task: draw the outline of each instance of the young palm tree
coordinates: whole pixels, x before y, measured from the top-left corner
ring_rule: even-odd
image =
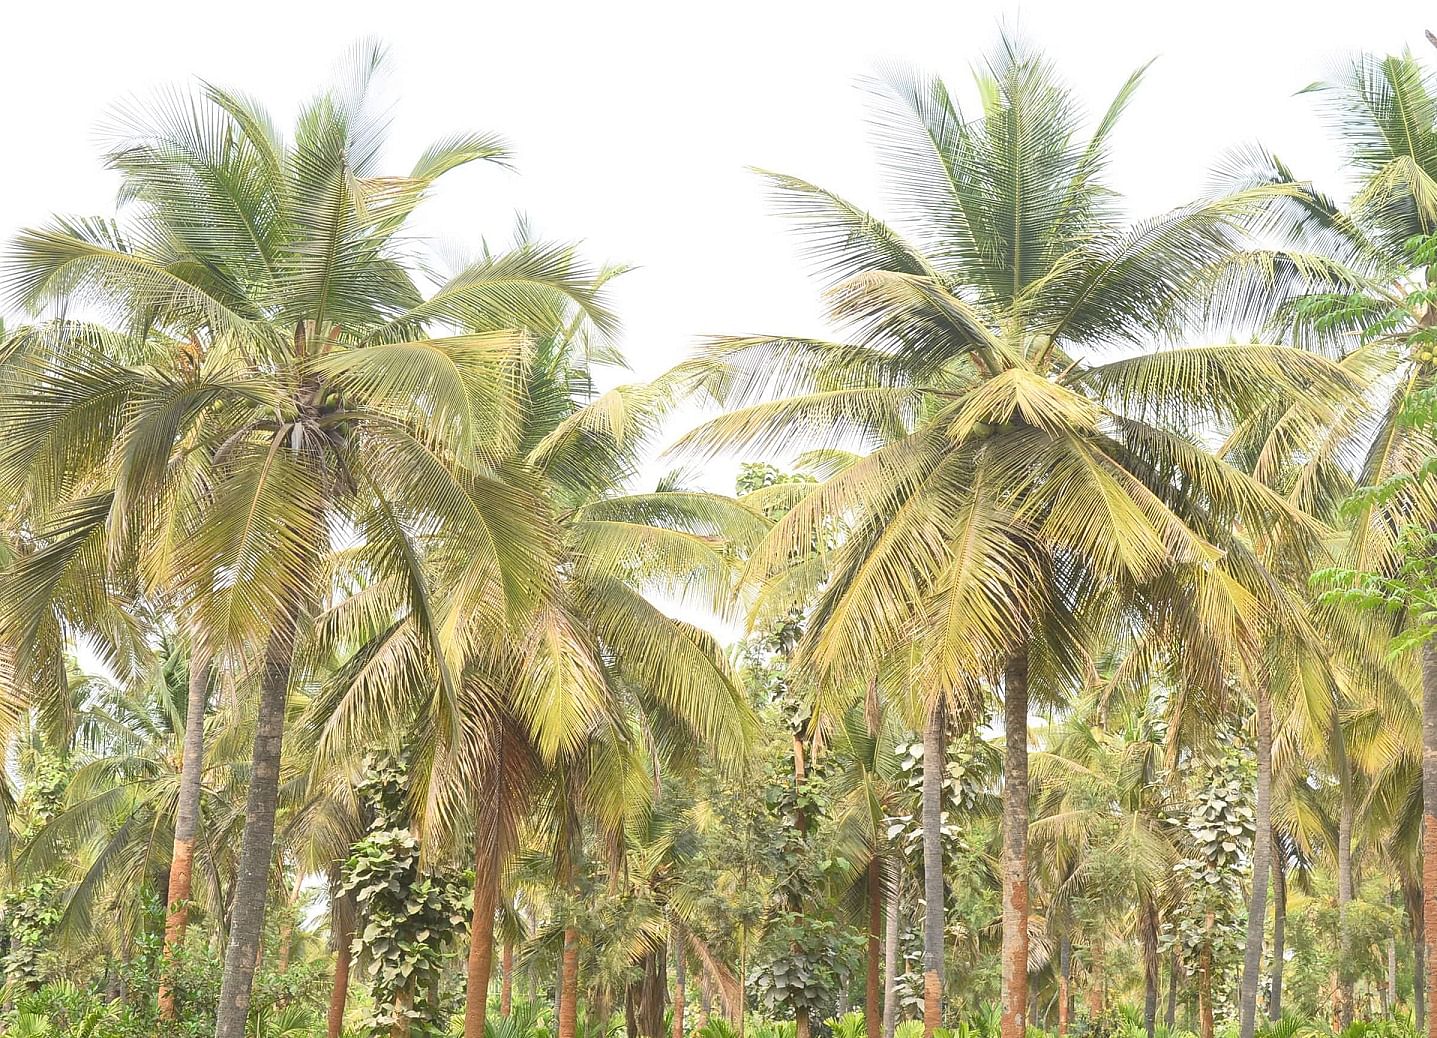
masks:
[[[1277,495],[1207,453],[1200,437],[1273,400],[1304,394],[1318,404],[1351,396],[1355,381],[1329,362],[1294,348],[1268,345],[1197,346],[1147,352],[1195,316],[1204,275],[1234,250],[1238,222],[1278,189],[1262,187],[1204,200],[1136,225],[1125,220],[1103,175],[1111,130],[1139,82],[1135,73],[1092,131],[1047,61],[1014,40],[1003,39],[978,76],[980,109],[967,116],[941,81],[896,77],[880,85],[879,147],[904,235],[832,193],[791,177],[772,176],[784,213],[795,218],[828,285],[832,320],[852,334],[848,342],[757,335],[717,340],[672,375],[734,410],[701,426],[678,445],[689,454],[785,446],[794,435],[819,445],[876,447],[786,514],[747,565],[754,583],[775,581],[826,524],[842,521],[848,531],[799,652],[821,683],[862,670],[901,646],[917,643],[930,704],[957,691],[978,702],[983,685],[1002,689],[1006,738],[1003,891],[1003,1035],[1024,1034],[1028,965],[1027,722],[1032,695],[1056,701],[1085,664],[1084,640],[1121,616],[1186,641],[1185,679],[1223,682],[1231,647],[1246,641],[1261,578],[1235,528],[1249,533],[1283,525],[1310,539],[1317,528]],[[936,1002],[925,1015],[926,1031],[938,1025]]]
[[[285,706],[295,652],[324,601],[331,555],[340,539],[354,535],[374,572],[407,574],[415,611],[428,614],[426,576],[415,567],[417,537],[442,535],[483,561],[495,625],[531,605],[551,577],[543,506],[492,474],[495,451],[510,435],[504,373],[524,340],[519,328],[559,297],[572,298],[606,324],[569,249],[535,245],[497,262],[482,259],[425,294],[405,261],[404,223],[438,177],[467,162],[503,160],[504,148],[493,136],[457,135],[429,149],[406,177],[378,174],[385,127],[370,90],[381,52],[361,47],[345,88],[321,94],[302,109],[293,140],[285,140],[252,101],[214,88],[122,114],[108,159],[124,183],[122,220],[60,221],[17,238],[4,275],[13,300],[35,310],[75,303],[103,312],[123,334],[64,338],[60,350],[30,349],[12,357],[0,404],[11,432],[0,462],[4,483],[35,501],[43,547],[14,571],[6,604],[23,613],[69,566],[105,550],[116,565],[131,563],[147,586],[166,589],[191,609],[212,660],[257,674],[260,689],[254,756],[217,1030],[222,1038],[238,1038],[244,1027],[269,875]],[[447,650],[437,629],[427,648],[441,659]],[[21,614],[10,623],[22,643],[28,620]]]

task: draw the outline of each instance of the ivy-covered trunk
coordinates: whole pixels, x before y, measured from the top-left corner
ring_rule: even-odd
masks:
[[[1258,992],[1261,975],[1272,838],[1271,820],[1272,728],[1270,695],[1264,683],[1258,682],[1255,691],[1256,731],[1256,790],[1254,842],[1251,863],[1252,875],[1243,966],[1239,991],[1239,1038],[1252,1038],[1256,1028]]]
[[[158,1005],[161,1019],[170,1022],[177,1020],[177,1003],[170,977],[172,960],[183,943],[188,922],[192,887],[194,845],[199,821],[203,771],[203,732],[211,678],[210,659],[196,628],[192,626],[186,711],[171,863],[168,885],[162,968],[158,988]]]
[[[252,759],[252,773],[246,802],[241,850],[235,878],[233,907],[216,1017],[216,1038],[244,1038],[252,992],[253,977],[260,949],[271,869],[281,754],[296,622],[292,606],[281,608],[267,646],[262,671]]]
[[[942,796],[944,777],[944,711],[941,699],[931,709],[923,731],[924,760],[922,781],[921,806],[925,910],[924,919],[924,975],[923,980],[924,1038],[930,1038],[941,1024],[945,921],[942,834]]]
[[[1027,726],[1029,695],[1029,673],[1027,653],[1023,649],[1011,660],[1006,670],[1004,686],[1004,772],[1002,894],[1002,961],[1001,968],[1002,1002],[1001,1038],[1026,1038],[1027,975],[1029,946],[1028,827],[1029,800]]]

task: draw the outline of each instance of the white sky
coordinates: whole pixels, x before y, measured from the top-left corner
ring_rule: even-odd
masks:
[[[430,139],[456,129],[496,130],[511,138],[520,172],[463,171],[431,205],[423,229],[453,244],[507,236],[513,210],[524,210],[546,236],[581,239],[592,257],[640,266],[615,288],[627,352],[638,377],[661,372],[702,333],[818,332],[814,290],[748,166],[762,166],[807,177],[873,206],[878,202],[856,77],[895,60],[966,83],[970,64],[992,43],[999,23],[1015,24],[1050,53],[1093,111],[1100,109],[1133,66],[1159,58],[1119,133],[1114,177],[1140,215],[1181,202],[1201,188],[1212,161],[1233,143],[1259,138],[1302,172],[1331,183],[1337,172],[1310,99],[1293,95],[1351,50],[1429,49],[1421,33],[1437,11],[1411,1],[1207,0],[1203,3],[997,2],[993,0],[668,3],[394,3],[249,0],[238,5],[128,0],[122,3],[24,3],[7,10],[7,45],[0,66],[0,134],[7,160],[0,169],[0,236],[57,212],[109,213],[114,185],[99,166],[93,130],[109,106],[124,97],[200,75],[259,96],[284,123],[295,104],[327,80],[333,60],[357,37],[375,35],[391,44],[391,89],[398,101],[391,167],[401,171]]]
[[[260,0],[228,5],[155,0],[10,4],[0,79],[0,238],[56,212],[110,213],[115,185],[98,163],[94,127],[114,102],[199,75],[260,97],[284,124],[297,104],[328,80],[333,61],[357,38],[375,35],[391,44],[390,90],[397,101],[390,168],[403,171],[431,139],[458,129],[494,130],[508,136],[517,151],[519,173],[469,169],[454,176],[428,209],[422,229],[444,244],[471,247],[484,235],[503,240],[522,209],[545,236],[583,241],[589,256],[641,268],[617,282],[614,299],[625,324],[623,343],[637,378],[657,375],[705,333],[820,333],[814,289],[748,166],[760,166],[806,177],[875,208],[879,202],[856,77],[896,61],[963,83],[1001,24],[1016,25],[1051,54],[1092,111],[1099,111],[1134,66],[1158,58],[1118,134],[1112,178],[1140,216],[1183,202],[1202,188],[1211,164],[1233,143],[1260,139],[1302,173],[1336,189],[1339,170],[1308,98],[1293,96],[1350,51],[1413,48],[1437,61],[1421,34],[1437,11],[1409,0],[1206,0],[1202,3],[931,0],[681,3],[462,3]],[[723,489],[732,469],[722,465],[705,480]]]

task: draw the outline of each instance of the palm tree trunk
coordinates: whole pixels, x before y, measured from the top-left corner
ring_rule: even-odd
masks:
[[[290,963],[294,920],[287,912],[279,925],[277,937],[278,948],[277,949],[278,957],[276,965],[276,972],[281,975],[286,973]]]
[[[931,710],[923,732],[924,762],[922,781],[921,805],[925,908],[924,943],[924,1038],[932,1038],[935,1029],[941,1025],[945,916],[944,901],[943,858],[941,823],[944,774],[944,712],[941,700]]]
[[[576,927],[570,926],[565,928],[563,935],[562,961],[558,1021],[558,1038],[575,1038],[577,1025],[578,960],[579,956],[579,933]]]
[[[231,928],[226,949],[216,1021],[216,1038],[243,1038],[251,1000],[254,971],[260,948],[272,863],[280,763],[291,665],[297,620],[291,608],[282,607],[268,643],[263,664],[252,761],[252,775],[246,803],[242,843],[235,881]]]
[[[1344,766],[1341,777],[1337,858],[1337,893],[1339,938],[1337,1012],[1339,1027],[1344,1029],[1352,1022],[1354,1007],[1351,960],[1350,905],[1353,898],[1352,835],[1354,820],[1354,802],[1350,769]]]
[[[1160,969],[1158,942],[1159,934],[1158,907],[1152,897],[1144,896],[1142,907],[1142,928],[1141,939],[1144,970],[1144,1024],[1147,1038],[1153,1038],[1155,1033]]]
[[[1180,961],[1176,948],[1170,954],[1168,997],[1164,1017],[1164,1024],[1170,1035],[1175,1026],[1177,997],[1180,973]]]
[[[882,1025],[883,1038],[894,1038],[897,1021],[897,998],[896,993],[899,932],[899,914],[901,909],[899,886],[896,877],[887,899],[885,927],[883,1016]]]
[[[1285,931],[1287,904],[1286,866],[1281,853],[1273,854],[1272,871],[1274,894],[1273,960],[1269,1006],[1269,1020],[1275,1023],[1281,1019],[1281,1002],[1283,982],[1283,970],[1285,963]]]
[[[880,860],[875,853],[868,866],[868,892],[867,972],[865,994],[865,1014],[867,1038],[881,1038],[882,1032],[881,994],[880,990],[883,890]]]
[[[671,1038],[683,1038],[686,1032],[685,1023],[687,977],[686,972],[686,960],[684,943],[681,935],[673,934],[674,981],[674,994]]]
[[[336,953],[336,963],[328,1009],[326,1038],[341,1038],[343,1027],[351,962],[352,928],[352,911],[346,898],[340,898],[335,905],[335,922],[338,928],[335,935]]]
[[[1260,985],[1272,838],[1271,822],[1272,736],[1271,706],[1268,691],[1259,681],[1255,690],[1257,775],[1256,780],[1255,831],[1252,861],[1252,877],[1243,968],[1239,987],[1239,1038],[1253,1038],[1256,1026],[1258,989]]]
[[[1198,977],[1199,1027],[1199,1038],[1213,1038],[1214,1031],[1212,978],[1213,960],[1211,937],[1214,926],[1214,913],[1210,911],[1206,916],[1204,926],[1206,937],[1199,953]]]
[[[194,844],[199,820],[203,770],[204,726],[211,676],[210,657],[192,625],[187,702],[171,864],[167,892],[168,911],[164,932],[163,963],[158,990],[158,1003],[161,1019],[168,1022],[177,1021],[177,1003],[170,977],[170,964],[183,942],[188,921],[192,885]]]
[[[1001,1038],[1025,1038],[1028,979],[1028,943],[1029,904],[1027,836],[1029,810],[1027,724],[1029,694],[1028,683],[1028,659],[1025,649],[1010,661],[1005,675],[1004,702],[1004,742],[1002,958],[1001,977],[1002,1003]]]
[[[476,819],[474,848],[475,880],[468,960],[464,1022],[464,1038],[484,1038],[493,954],[493,925],[499,880],[497,834],[497,825],[482,824]]]
[[[1423,739],[1422,762],[1423,804],[1423,873],[1422,877],[1425,985],[1425,1022],[1428,1038],[1437,1038],[1437,954],[1431,954],[1437,947],[1437,639],[1424,645],[1422,667],[1423,689]]]
[[[1071,965],[1071,940],[1064,934],[1059,941],[1058,1010],[1058,1038],[1066,1038],[1068,1032],[1071,1002],[1070,987]]]
[[[512,977],[514,962],[514,945],[511,939],[506,938],[503,943],[501,965],[502,972],[501,983],[501,1002],[500,1007],[501,1017],[507,1018],[511,1015],[512,1001]]]
[[[1415,1030],[1418,1035],[1423,1033],[1425,1021],[1425,957],[1423,892],[1416,878],[1403,869],[1399,875],[1407,920],[1413,948],[1413,1001]]]
[[[1395,937],[1389,937],[1387,944],[1387,962],[1386,981],[1384,993],[1385,1008],[1388,1015],[1395,1015],[1397,984],[1397,954]]]
[[[795,826],[800,836],[806,838],[808,829],[808,818],[802,800],[806,781],[806,756],[802,730],[796,729],[792,732],[794,784],[798,805],[795,810]],[[811,1038],[811,1025],[809,1011],[806,1006],[795,1006],[795,1038]],[[796,901],[790,905],[790,910],[801,918],[803,905]],[[799,946],[795,943],[792,950],[797,951]]]
[[[1087,996],[1089,1015],[1089,1031],[1098,1028],[1098,1020],[1103,1011],[1104,1003],[1105,948],[1103,935],[1100,931],[1094,937],[1090,950],[1090,963]]]

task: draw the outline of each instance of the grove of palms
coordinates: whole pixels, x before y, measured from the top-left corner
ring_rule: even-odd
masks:
[[[0,1034],[99,1038],[198,1035],[731,1038],[1026,1038],[1437,1033],[1437,288],[1437,71],[1415,55],[1358,56],[1310,93],[1351,176],[1329,195],[1258,145],[1234,143],[1200,197],[1157,215],[1130,212],[1110,173],[1116,132],[1147,71],[1134,71],[1107,106],[1090,110],[1038,47],[1005,31],[963,85],[904,70],[864,79],[883,198],[871,207],[784,172],[757,172],[811,270],[824,318],[814,329],[716,328],[654,380],[626,376],[616,290],[630,270],[535,232],[529,221],[459,257],[416,234],[414,214],[451,171],[487,163],[501,192],[516,160],[501,136],[461,131],[396,166],[376,44],[353,47],[335,80],[283,127],[247,95],[203,82],[114,107],[99,137],[118,192],[111,217],[61,217],[15,233],[0,256],[0,716],[9,762],[0,791]]]

